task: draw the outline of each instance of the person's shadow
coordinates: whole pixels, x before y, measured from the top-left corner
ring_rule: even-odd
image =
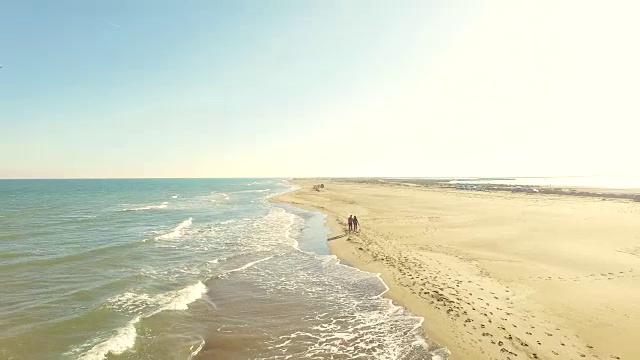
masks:
[[[348,235],[346,234],[341,234],[343,235],[338,235],[327,239],[327,241],[330,241],[342,238]]]

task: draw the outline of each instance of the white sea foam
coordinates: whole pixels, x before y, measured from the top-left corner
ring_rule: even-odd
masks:
[[[106,339],[94,346],[88,351],[79,357],[79,360],[104,360],[109,353],[116,355],[122,354],[124,352],[134,346],[137,335],[135,326],[140,320],[139,316],[128,322],[125,326],[116,330],[114,335]]]
[[[295,191],[300,189],[301,187],[297,185],[289,183],[286,179],[281,182],[283,186],[284,185],[288,186],[288,188],[282,191],[274,193],[267,195],[267,198],[270,198],[285,194],[291,192]]]
[[[163,235],[159,236],[154,239],[159,240],[165,240],[178,238],[182,237],[183,233],[184,230],[189,227],[192,223],[193,218],[188,218],[175,227],[172,231]]]
[[[214,202],[221,201],[229,200],[230,196],[226,193],[212,192],[211,195],[207,196],[200,197],[200,199],[202,199],[206,201]]]
[[[226,257],[221,257],[223,258],[217,258],[212,260],[208,260],[207,263],[211,264],[215,264],[220,262],[221,261],[225,261],[226,259]]]
[[[139,207],[131,208],[126,208],[121,211],[141,211],[146,210],[161,209],[165,209],[167,208],[169,203],[167,202],[162,202],[161,204],[157,205],[148,205]]]
[[[155,301],[153,297],[145,293],[141,294],[130,292],[125,292],[107,300],[107,307],[117,310],[133,314],[141,314]]]
[[[274,257],[275,256],[270,256],[251,262],[250,262],[238,268],[232,269],[224,272],[223,274],[219,275],[219,278],[225,278],[231,273],[241,271],[251,267],[257,264],[270,259]]]
[[[76,215],[71,214],[67,215],[63,215],[59,216],[59,218],[64,219],[76,220],[77,219],[84,219],[95,218],[98,216],[96,215]],[[2,217],[1,215],[0,217]]]
[[[177,193],[176,195],[173,195],[172,198],[174,199],[178,198],[178,197]]]
[[[205,344],[205,340],[204,339],[200,339],[200,342],[198,346],[195,350],[193,349],[195,345],[193,345],[190,347],[190,351],[192,351],[189,357],[188,356],[188,360],[190,360],[195,356],[197,356],[200,351],[201,351]]]
[[[289,239],[291,241],[292,245],[295,249],[300,250],[299,246],[299,242],[297,241],[296,236],[293,235],[294,226],[293,226],[295,222],[298,217],[293,214],[288,213],[285,211],[286,214],[289,215],[286,221],[286,223],[285,238]]]
[[[272,189],[260,189],[256,190],[245,190],[233,192],[234,193],[256,193],[267,192],[271,190]]]
[[[221,192],[212,192],[213,196],[221,197],[227,200],[229,199],[229,195],[225,193]]]
[[[188,305],[200,298],[207,292],[206,286],[200,281],[194,284],[181,289],[155,295],[151,295],[144,293],[125,292],[112,298],[107,301],[107,307],[122,312],[139,315],[146,318],[164,310],[184,310],[188,309]]]
[[[161,298],[164,304],[160,310],[184,310],[188,309],[188,305],[200,298],[208,291],[206,287],[200,280],[197,283],[177,291],[171,292],[164,295]]]
[[[137,335],[135,326],[142,318],[146,318],[165,310],[171,311],[188,309],[188,305],[201,298],[207,291],[206,287],[200,280],[198,282],[182,289],[165,293],[154,296],[147,294],[137,294],[130,292],[126,292],[108,300],[108,307],[118,310],[130,313],[138,313],[138,315],[124,326],[116,330],[114,335],[100,342],[78,358],[82,360],[104,360],[109,353],[116,355],[121,354],[134,346]]]

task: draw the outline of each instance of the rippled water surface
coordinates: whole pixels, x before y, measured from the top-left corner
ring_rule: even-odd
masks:
[[[157,180],[0,180],[0,297],[0,359],[128,359],[437,359],[444,355],[427,349],[420,328],[421,320],[380,296],[387,288],[377,276],[342,264],[326,252],[323,215],[269,202],[269,197],[292,188],[282,180],[215,179]]]

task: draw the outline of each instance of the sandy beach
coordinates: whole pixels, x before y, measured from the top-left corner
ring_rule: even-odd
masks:
[[[302,189],[280,196],[275,200],[326,212],[332,239],[329,243],[332,253],[361,269],[380,273],[390,288],[387,296],[425,319],[424,328],[429,338],[447,347],[455,360],[506,359],[640,359],[640,346],[636,343],[640,332],[640,204],[628,200],[501,192],[478,192],[384,183],[380,184],[311,179],[294,181]],[[347,216],[357,214],[362,230],[357,234],[345,235]],[[313,191],[312,186],[319,183],[326,185],[322,191]]]

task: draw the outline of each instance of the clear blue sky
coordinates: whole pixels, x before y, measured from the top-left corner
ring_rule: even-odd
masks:
[[[474,174],[483,169],[493,174],[502,173],[500,163],[510,158],[502,156],[479,168],[477,159],[467,161],[469,149],[496,143],[502,153],[525,141],[529,150],[526,156],[536,156],[536,139],[503,140],[512,136],[504,127],[518,129],[521,123],[508,125],[514,114],[485,104],[503,104],[515,85],[501,80],[515,78],[531,87],[521,75],[544,71],[540,86],[552,87],[558,69],[538,68],[539,63],[553,62],[554,49],[540,49],[545,39],[536,38],[537,62],[531,64],[517,47],[530,33],[519,34],[521,15],[532,24],[542,23],[528,14],[532,10],[472,1],[16,1],[3,4],[0,16],[0,108],[0,178],[51,177],[324,176],[434,176]],[[535,68],[506,69],[500,59],[510,66],[517,60]],[[546,173],[562,170],[562,166],[547,168],[541,165],[533,172]],[[550,142],[553,152],[562,150],[563,139],[558,138]],[[523,93],[514,102],[524,109],[523,99],[531,99],[531,93]],[[568,19],[550,20],[559,32]],[[465,148],[464,154],[444,149],[456,145]],[[569,53],[558,66],[568,66],[573,55]],[[566,42],[573,42],[578,34],[567,34]],[[480,103],[484,105],[476,111],[464,112]],[[545,97],[543,104],[549,106],[555,100]],[[532,14],[549,14],[548,7]],[[480,122],[487,124],[479,130],[473,124]],[[572,172],[592,171],[582,166]],[[475,135],[490,139],[478,143]],[[597,167],[596,172],[617,170]],[[557,30],[545,35],[557,38]],[[522,166],[517,172],[533,171]],[[496,94],[487,101],[486,93]]]

